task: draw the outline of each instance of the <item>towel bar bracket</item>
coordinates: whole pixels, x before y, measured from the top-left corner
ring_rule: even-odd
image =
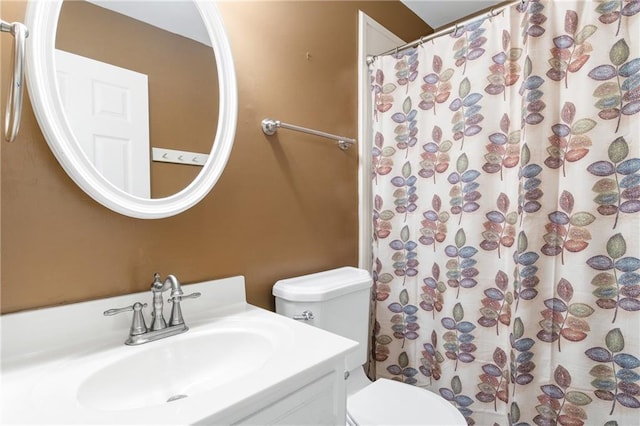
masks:
[[[270,136],[274,135],[277,131],[277,129],[280,123],[278,121],[270,119],[264,119],[261,124],[263,132],[267,135]]]

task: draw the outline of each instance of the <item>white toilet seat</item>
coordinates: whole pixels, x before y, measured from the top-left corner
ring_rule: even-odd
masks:
[[[347,424],[356,426],[407,425],[458,425],[462,426],[467,424],[463,416],[453,405],[434,393],[427,390],[387,379],[379,379],[351,396],[347,401]]]

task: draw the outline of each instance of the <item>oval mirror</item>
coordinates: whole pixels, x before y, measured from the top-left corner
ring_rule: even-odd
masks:
[[[93,0],[89,1],[28,0],[26,20],[30,33],[27,55],[27,80],[33,109],[46,140],[58,161],[76,184],[99,203],[119,213],[138,218],[162,218],[178,214],[200,201],[213,187],[224,169],[234,141],[237,118],[237,86],[230,47],[215,3],[208,1]],[[107,17],[106,22],[98,21],[100,16]]]

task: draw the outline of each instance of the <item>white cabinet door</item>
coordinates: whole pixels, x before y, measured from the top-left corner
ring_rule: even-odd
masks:
[[[88,158],[107,180],[117,187],[130,194],[146,198],[150,198],[150,157],[149,134],[148,91],[147,75],[136,72],[56,49],[56,67],[60,94],[70,126]]]

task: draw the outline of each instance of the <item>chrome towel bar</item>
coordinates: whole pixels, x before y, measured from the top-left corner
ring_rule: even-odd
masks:
[[[15,40],[13,52],[13,71],[8,92],[7,103],[4,120],[4,126],[5,140],[11,142],[15,140],[19,129],[21,114],[24,89],[24,65],[26,42],[28,35],[28,30],[24,24],[16,22],[10,23],[0,20],[0,32],[10,32],[14,36]]]
[[[307,128],[286,123],[272,119],[266,118],[261,121],[262,129],[265,134],[270,136],[275,134],[278,128],[283,128],[301,132],[326,138],[336,140],[338,145],[342,150],[346,150],[352,145],[356,143],[355,139],[348,138],[328,133]]]

